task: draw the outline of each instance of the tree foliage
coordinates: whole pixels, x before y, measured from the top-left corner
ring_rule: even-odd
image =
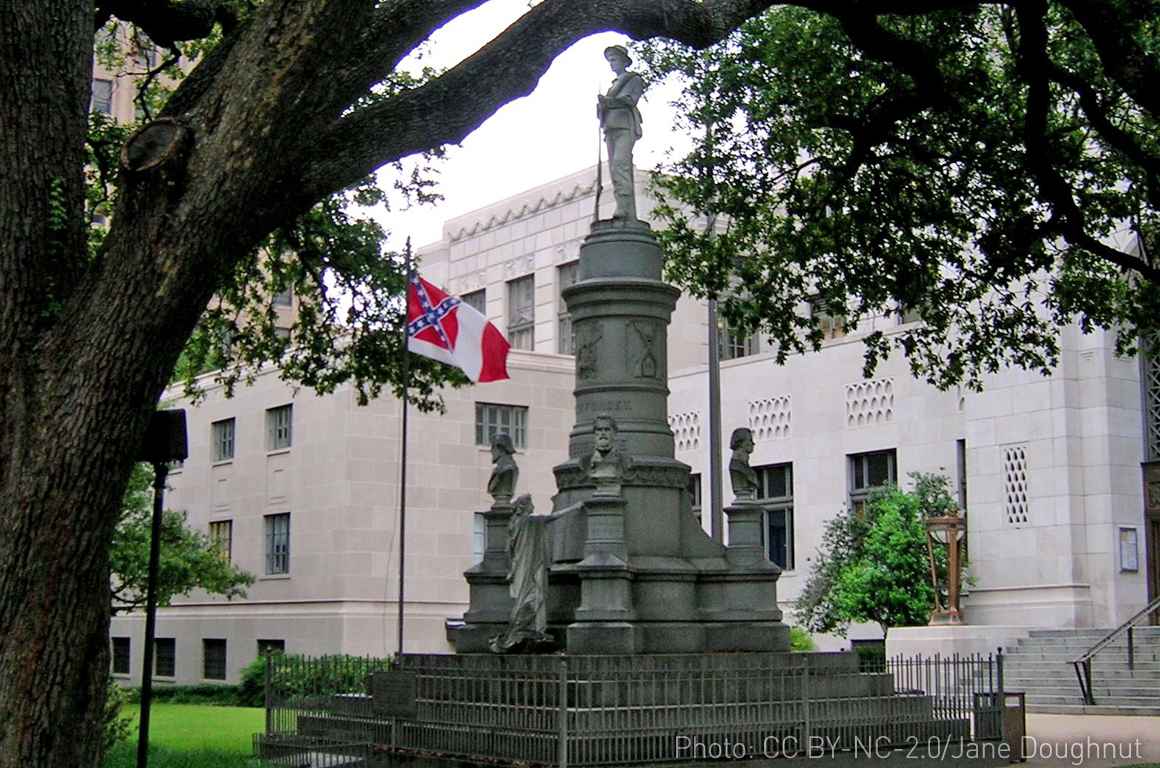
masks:
[[[776,342],[778,359],[821,345],[818,314],[845,315],[847,328],[865,319],[919,312],[923,321],[885,335],[880,321],[864,339],[867,376],[892,348],[903,350],[914,374],[944,388],[963,380],[977,387],[983,375],[1009,363],[1046,372],[1058,362],[1058,325],[1114,330],[1121,352],[1160,327],[1160,150],[1155,82],[1160,82],[1160,8],[1154,0],[1041,1],[1004,4],[959,3],[917,16],[900,3],[878,12],[860,4],[845,9],[786,6],[767,12],[704,53],[659,41],[644,48],[654,78],[674,74],[683,82],[676,114],[695,145],[659,178],[671,276],[689,291],[722,299],[722,313],[737,327],[760,331]],[[684,214],[689,209],[721,215],[728,227],[711,234]]]
[[[850,622],[876,622],[885,634],[890,627],[926,624],[934,603],[934,587],[931,581],[921,502],[918,494],[887,487],[873,491],[861,515],[844,513],[827,522],[813,568],[794,606],[798,620],[811,631],[844,634]]]
[[[157,599],[159,606],[168,606],[174,597],[189,594],[194,588],[229,598],[245,596],[245,588],[253,583],[255,577],[224,558],[216,543],[204,534],[188,528],[181,512],[165,510],[162,519]],[[112,609],[114,613],[136,610],[145,605],[151,531],[153,470],[148,464],[138,464],[134,470],[124,500],[122,515],[115,531],[110,556],[110,568],[112,576]]]

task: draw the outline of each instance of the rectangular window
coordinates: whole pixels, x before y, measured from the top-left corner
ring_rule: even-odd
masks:
[[[232,555],[232,520],[221,520],[209,522],[209,536],[212,543],[221,558],[227,562],[231,561]]]
[[[227,667],[227,641],[223,639],[203,639],[203,678],[213,680],[225,680]]]
[[[176,664],[175,643],[175,638],[155,638],[154,674],[159,677],[175,677]]]
[[[822,334],[823,340],[830,340],[840,338],[846,335],[846,320],[844,314],[835,314],[829,311],[820,300],[811,300],[810,305],[811,317],[815,319]]]
[[[265,573],[269,575],[289,574],[290,513],[284,513],[265,516],[265,538],[266,542]]]
[[[730,326],[723,319],[718,321],[718,343],[719,359],[728,360],[754,355],[758,350],[758,337],[747,332]]]
[[[285,654],[285,641],[282,639],[257,639],[257,649],[259,657],[274,654]]]
[[[793,475],[791,462],[754,468],[758,477],[760,501],[766,510],[766,548],[769,559],[785,570],[792,570],[795,564],[794,547],[793,502]]]
[[[863,514],[865,501],[873,489],[897,483],[896,451],[890,450],[849,455],[850,495],[850,509],[857,514]]]
[[[576,283],[578,276],[578,261],[557,267],[558,309],[557,346],[559,354],[575,354],[574,334],[571,316],[562,295],[564,289]]]
[[[487,315],[486,308],[486,289],[481,289],[472,292],[463,294],[460,298],[462,302],[475,309],[485,316]]]
[[[508,340],[513,349],[534,350],[534,274],[508,282]]]
[[[698,473],[691,473],[688,480],[687,491],[689,494],[691,502],[691,511],[695,517],[700,518],[702,506],[702,498],[701,475]]]
[[[128,637],[112,637],[112,670],[113,674],[117,674],[126,675],[130,674],[131,654],[131,639]]]
[[[112,106],[113,84],[111,80],[96,78],[92,80],[92,97],[90,111],[108,115],[112,115]]]
[[[527,449],[527,421],[528,407],[482,403],[476,403],[475,441],[478,446],[489,446],[497,433],[506,433],[511,435],[515,449]]]
[[[292,444],[292,404],[278,407],[267,409],[266,414],[267,440],[267,449],[271,451],[290,448]]]
[[[212,461],[219,462],[233,460],[235,448],[235,418],[227,419],[213,422],[211,426],[212,434]]]
[[[290,341],[292,333],[291,329],[286,327],[275,327],[274,331],[276,338],[286,341]]]
[[[473,559],[473,563],[477,563],[482,562],[486,545],[486,519],[483,513],[477,511],[473,516],[473,545],[472,549]]]
[[[288,307],[292,306],[293,300],[293,289],[288,287],[283,290],[275,294],[272,298],[272,305],[277,306]]]

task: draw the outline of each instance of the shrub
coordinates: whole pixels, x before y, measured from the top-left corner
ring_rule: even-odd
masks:
[[[152,701],[176,704],[191,704],[225,706],[238,706],[238,686],[233,685],[208,683],[193,685],[154,685],[152,692]],[[124,689],[127,702],[140,703],[140,688]]]
[[[790,650],[794,652],[808,652],[816,650],[816,645],[813,640],[811,634],[804,628],[797,626],[790,626]]]
[[[367,693],[367,677],[373,672],[388,669],[391,660],[347,655],[331,655],[316,657],[277,654],[271,660],[273,693],[280,698],[301,695],[322,695],[342,693]],[[238,691],[238,701],[241,706],[263,706],[265,701],[266,657],[258,657],[243,670]]]
[[[131,727],[131,723],[129,718],[121,714],[122,707],[126,700],[125,691],[110,677],[107,686],[107,693],[103,718],[104,733],[103,740],[103,752],[107,753],[119,743],[129,738]]]

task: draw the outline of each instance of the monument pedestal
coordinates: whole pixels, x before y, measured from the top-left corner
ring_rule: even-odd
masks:
[[[510,620],[513,606],[508,580],[510,557],[507,547],[508,526],[514,510],[510,501],[498,501],[483,514],[485,521],[485,551],[482,561],[463,573],[469,585],[469,609],[463,616],[464,625],[456,630],[454,641],[458,653],[480,653],[489,651],[489,640],[505,631]]]
[[[754,503],[739,503],[730,508],[730,545],[727,549],[707,535],[691,512],[687,487],[690,468],[674,458],[674,438],[668,424],[667,327],[680,292],[662,280],[663,255],[648,226],[640,222],[599,221],[581,246],[577,282],[562,291],[575,331],[575,424],[569,436],[569,459],[554,468],[558,490],[547,526],[549,543],[547,605],[549,631],[564,643],[566,653],[611,655],[788,650],[788,629],[782,623],[775,590],[781,570],[767,559],[762,545],[763,507]],[[488,526],[488,546],[494,557],[469,576],[473,597],[457,652],[479,652],[478,627],[494,620],[511,601],[497,592],[500,526]],[[601,424],[601,446],[597,452],[596,425]]]

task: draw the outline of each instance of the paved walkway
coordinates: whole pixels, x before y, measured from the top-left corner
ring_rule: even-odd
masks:
[[[1028,766],[1083,766],[1087,768],[1103,768],[1151,763],[1160,764],[1160,717],[1128,716],[1027,714],[1028,749],[1035,751],[1035,755],[1028,754]]]

